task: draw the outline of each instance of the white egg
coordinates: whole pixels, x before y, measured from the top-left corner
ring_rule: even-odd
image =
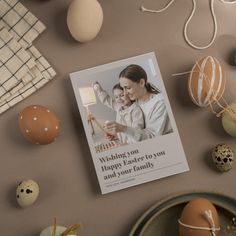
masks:
[[[231,110],[227,110],[223,113],[222,118],[222,124],[225,131],[230,135],[234,137],[236,137],[236,102],[235,102],[231,104],[230,103],[229,108]]]
[[[40,233],[40,236],[52,236],[53,231],[54,227],[52,226],[50,226],[46,228]],[[61,235],[67,228],[63,226],[59,226],[57,225],[56,227],[55,236],[61,236]],[[76,236],[76,234],[70,234],[70,236]]]
[[[103,22],[103,12],[101,6],[97,0],[73,0],[68,9],[67,18],[67,23],[69,30],[71,34],[77,41],[82,42],[86,42],[91,40],[95,38],[100,30],[101,27]]]
[[[16,197],[18,204],[22,207],[26,207],[32,205],[37,199],[39,195],[39,186],[35,181],[31,180],[25,180],[27,181],[23,181],[17,186],[16,193]]]

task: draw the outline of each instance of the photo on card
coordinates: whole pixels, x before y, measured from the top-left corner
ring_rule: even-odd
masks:
[[[71,81],[83,123],[86,135],[99,181],[102,193],[110,192],[159,178],[188,170],[188,167],[172,112],[156,59],[154,52],[146,54],[75,72],[70,74]],[[177,153],[181,154],[176,157]]]

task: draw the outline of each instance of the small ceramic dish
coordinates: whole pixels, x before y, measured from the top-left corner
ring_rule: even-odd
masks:
[[[179,235],[178,230],[178,220],[185,205],[192,199],[201,197],[206,198],[212,202],[215,206],[219,214],[221,222],[221,235],[226,235],[226,229],[227,225],[230,225],[232,219],[236,214],[236,199],[234,199],[222,194],[211,192],[190,192],[181,194],[169,197],[157,203],[147,210],[139,219],[130,232],[129,236],[175,236]]]

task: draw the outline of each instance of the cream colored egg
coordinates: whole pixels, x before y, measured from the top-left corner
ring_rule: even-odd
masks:
[[[39,186],[35,181],[31,180],[25,180],[27,181],[22,181],[17,187],[16,194],[16,198],[19,205],[19,206],[24,207],[26,207],[32,205],[37,199],[39,195]]]
[[[100,30],[101,27],[103,22],[103,12],[101,6],[97,0],[73,0],[69,7],[67,15],[67,23],[69,30],[71,34],[77,41],[82,42],[86,42],[91,40],[95,38]]]
[[[222,124],[225,131],[230,135],[234,137],[236,137],[236,102],[230,104],[227,110],[226,109],[222,116]]]
[[[54,227],[52,226],[50,226],[46,228],[40,233],[40,236],[52,236],[53,234],[52,235]],[[57,225],[56,227],[55,236],[61,236],[62,234],[67,228],[63,226],[59,226]],[[68,234],[71,236],[75,236],[78,234]]]

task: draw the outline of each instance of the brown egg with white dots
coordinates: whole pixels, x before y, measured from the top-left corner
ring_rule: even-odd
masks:
[[[19,125],[21,132],[26,139],[30,142],[34,144],[41,144],[39,145],[47,144],[51,143],[58,137],[60,128],[60,122],[58,118],[55,113],[46,107],[38,105],[33,105],[25,108],[23,110],[19,115]]]

